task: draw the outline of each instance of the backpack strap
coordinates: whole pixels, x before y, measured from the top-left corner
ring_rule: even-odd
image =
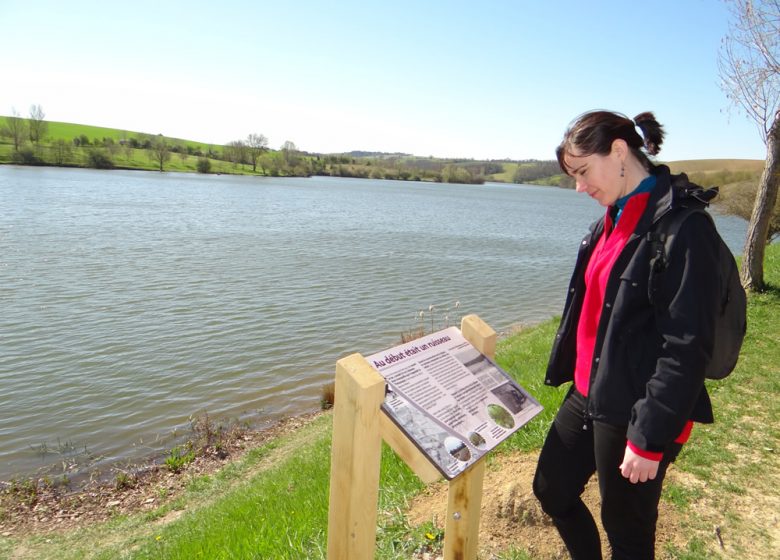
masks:
[[[651,244],[650,275],[648,282],[648,299],[653,306],[656,287],[655,278],[666,269],[674,240],[682,225],[688,217],[696,213],[705,214],[711,222],[712,216],[702,208],[684,206],[677,209],[671,210],[662,216],[653,229],[647,233],[647,240]]]

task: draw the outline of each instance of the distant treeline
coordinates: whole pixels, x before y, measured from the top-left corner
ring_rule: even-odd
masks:
[[[441,182],[448,183],[483,184],[490,175],[503,172],[503,165],[497,162],[456,159],[423,158],[401,154],[389,154],[373,153],[362,157],[359,152],[351,152],[347,154],[313,154],[314,174],[348,177]]]
[[[321,154],[302,151],[291,141],[286,141],[278,150],[270,149],[265,135],[255,133],[223,145],[213,145],[149,134],[84,125],[46,121],[42,106],[32,105],[29,118],[22,117],[14,110],[12,115],[0,119],[0,163],[12,163],[22,165],[46,165],[99,168],[152,169],[162,171],[188,171],[204,173],[235,173],[274,176],[309,176],[313,175],[473,184],[495,181],[523,183],[559,184],[561,175],[556,162],[529,160],[494,160],[450,159],[413,156],[409,154],[357,151],[340,154]]]
[[[557,160],[546,160],[542,161],[536,160],[527,160],[520,162],[513,176],[513,183],[534,183],[539,181],[543,181],[547,184],[556,184],[560,186],[572,187],[574,184],[570,184],[569,177],[562,173]]]

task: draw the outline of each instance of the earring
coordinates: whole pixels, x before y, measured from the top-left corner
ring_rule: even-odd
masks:
[[[621,165],[620,177],[624,177],[625,176],[624,173],[624,167],[625,166]]]

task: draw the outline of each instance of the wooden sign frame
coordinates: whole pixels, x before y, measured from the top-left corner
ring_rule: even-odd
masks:
[[[383,439],[425,483],[432,483],[442,476],[430,461],[386,415],[380,408],[385,398],[386,381],[362,355],[356,353],[337,361],[333,422],[327,559],[332,560],[370,560],[374,558],[381,454],[381,443]],[[485,469],[485,456],[449,482],[447,513],[444,538],[444,560],[475,560],[477,556],[482,491]],[[467,315],[461,321],[461,333],[476,349],[489,358],[495,359],[496,332],[476,315]]]

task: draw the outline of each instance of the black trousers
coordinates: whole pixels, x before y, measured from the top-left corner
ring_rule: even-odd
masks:
[[[650,560],[654,559],[655,531],[662,485],[668,465],[676,458],[681,446],[677,444],[666,452],[655,479],[633,484],[622,476],[619,469],[626,447],[626,427],[584,420],[585,398],[577,391],[572,389],[558,412],[541,452],[533,485],[534,491],[543,509],[552,519],[571,555],[573,560],[600,560],[602,556],[599,534],[593,517],[581,498],[586,484],[593,474],[597,473],[601,499],[601,519],[611,547],[613,560]]]

